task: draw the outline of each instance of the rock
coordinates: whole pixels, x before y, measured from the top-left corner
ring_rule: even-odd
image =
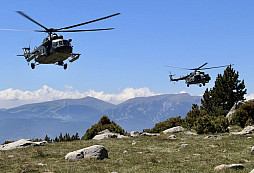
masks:
[[[181,132],[185,130],[183,127],[179,126],[171,128],[170,128],[166,130],[163,131],[164,134],[173,133]]]
[[[136,143],[137,142],[133,140],[132,143],[132,145],[135,145]]]
[[[232,118],[232,117],[234,113],[244,102],[240,101],[236,103],[235,103],[226,116],[226,118],[227,118],[230,123]]]
[[[254,145],[251,149],[251,152],[254,153]]]
[[[107,138],[128,138],[128,136],[121,135],[118,133],[113,133],[111,132],[107,129],[104,130],[98,133],[98,135],[94,136],[93,140],[94,139],[97,140],[101,140]]]
[[[191,131],[187,131],[182,133],[185,135],[197,135],[197,133],[189,132]]]
[[[15,142],[10,143],[2,145],[0,145],[0,150],[10,150],[18,148],[23,148],[31,146],[44,146],[46,142],[47,141],[37,142],[33,142],[27,139],[21,139]]]
[[[140,135],[143,136],[158,136],[160,134],[158,133],[152,133],[144,132]]]
[[[253,170],[249,173],[254,173],[254,168]]]
[[[123,153],[126,154],[129,152],[126,150],[124,150]]]
[[[251,139],[253,138],[249,136],[248,138],[247,136],[247,139]]]
[[[131,131],[130,134],[131,137],[136,137],[140,136],[141,133],[137,131]]]
[[[175,135],[171,135],[167,138],[172,139],[176,139],[176,136]]]
[[[189,144],[181,144],[181,147],[185,147],[189,146]]]
[[[238,132],[231,132],[230,135],[242,135],[251,134],[254,129],[254,126],[249,126],[245,127],[242,131]]]
[[[244,166],[241,164],[233,164],[229,165],[221,164],[223,165],[216,166],[214,170],[217,171],[223,170],[226,169],[244,169]]]
[[[41,166],[47,166],[47,164],[39,163],[36,165]]]
[[[220,139],[224,137],[220,135],[210,135],[205,137],[203,138],[205,139],[209,139],[211,138]]]
[[[98,133],[100,136],[100,134],[111,133],[108,129],[106,129]]]
[[[9,155],[6,157],[10,158],[14,158],[14,155]]]
[[[37,172],[39,170],[31,169],[24,169],[26,170],[21,170],[20,173],[34,172]]]
[[[85,158],[92,158],[101,159],[108,158],[108,152],[104,146],[100,145],[94,145],[92,146],[75,151],[68,153],[65,157],[66,160],[71,161],[76,161],[81,160]]]
[[[196,153],[198,154],[193,154],[193,156],[200,156],[202,154],[200,154]]]

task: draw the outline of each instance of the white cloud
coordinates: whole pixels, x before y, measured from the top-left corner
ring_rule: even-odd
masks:
[[[2,91],[0,91],[0,108],[9,108],[14,107],[25,104],[34,103],[57,100],[62,99],[75,99],[82,98],[88,96],[96,98],[105,101],[115,104],[118,104],[127,100],[131,98],[138,97],[144,97],[157,95],[159,95],[152,92],[147,88],[140,88],[136,89],[132,88],[126,88],[119,93],[115,94],[107,94],[103,92],[105,91],[97,91],[99,92],[92,90],[92,89],[86,92],[72,91],[70,90],[74,87],[65,85],[66,91],[61,91],[51,88],[46,85],[45,84],[42,88],[35,91],[23,91],[18,89],[14,89],[10,88]]]
[[[254,94],[249,94],[251,95],[247,95],[245,96],[246,100],[254,99]]]

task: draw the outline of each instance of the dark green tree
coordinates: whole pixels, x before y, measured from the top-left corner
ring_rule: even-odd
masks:
[[[201,109],[205,110],[209,115],[210,116],[219,116],[223,115],[225,116],[226,114],[232,107],[236,102],[244,100],[244,95],[246,94],[247,90],[245,87],[244,80],[239,80],[239,72],[234,70],[231,65],[224,70],[224,74],[223,75],[219,74],[218,75],[215,82],[215,86],[211,89],[210,90],[206,89],[206,90],[201,101],[202,104]]]

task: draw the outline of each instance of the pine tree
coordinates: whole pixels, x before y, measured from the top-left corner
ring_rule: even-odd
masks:
[[[238,79],[239,75],[239,72],[234,70],[230,64],[225,70],[223,75],[219,74],[218,75],[215,82],[215,85],[212,89],[208,90],[207,88],[203,96],[203,99],[201,99],[202,106],[201,108],[205,110],[210,116],[215,116],[226,115],[227,112],[231,109],[234,104],[235,103],[239,101],[244,100],[244,95],[246,94],[247,90],[245,87],[244,80],[242,80],[242,81]]]

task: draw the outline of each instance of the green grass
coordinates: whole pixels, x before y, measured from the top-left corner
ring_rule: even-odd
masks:
[[[22,170],[37,170],[37,172],[107,172],[116,172],[120,173],[129,172],[154,172],[158,173],[163,172],[214,172],[215,167],[221,164],[226,164],[241,163],[246,167],[242,170],[233,171],[231,170],[219,172],[250,172],[254,167],[254,155],[250,153],[251,148],[254,144],[254,135],[247,135],[253,137],[252,139],[247,139],[247,136],[230,136],[227,134],[221,134],[225,137],[221,139],[203,139],[207,135],[187,136],[178,132],[176,140],[167,139],[169,135],[163,135],[156,137],[152,137],[144,136],[135,138],[123,139],[109,139],[98,141],[93,140],[55,143],[47,144],[45,146],[11,150],[9,151],[0,151],[0,172],[19,172]],[[105,146],[108,151],[109,159],[100,160],[92,159],[85,159],[81,161],[73,162],[69,162],[63,158],[68,153],[89,146],[98,144]],[[48,164],[46,166],[37,166],[38,163]],[[180,147],[184,143],[190,144],[186,147]],[[136,144],[132,145],[132,140],[136,140]],[[7,157],[14,154],[13,158]],[[126,149],[128,153],[123,153]]]

